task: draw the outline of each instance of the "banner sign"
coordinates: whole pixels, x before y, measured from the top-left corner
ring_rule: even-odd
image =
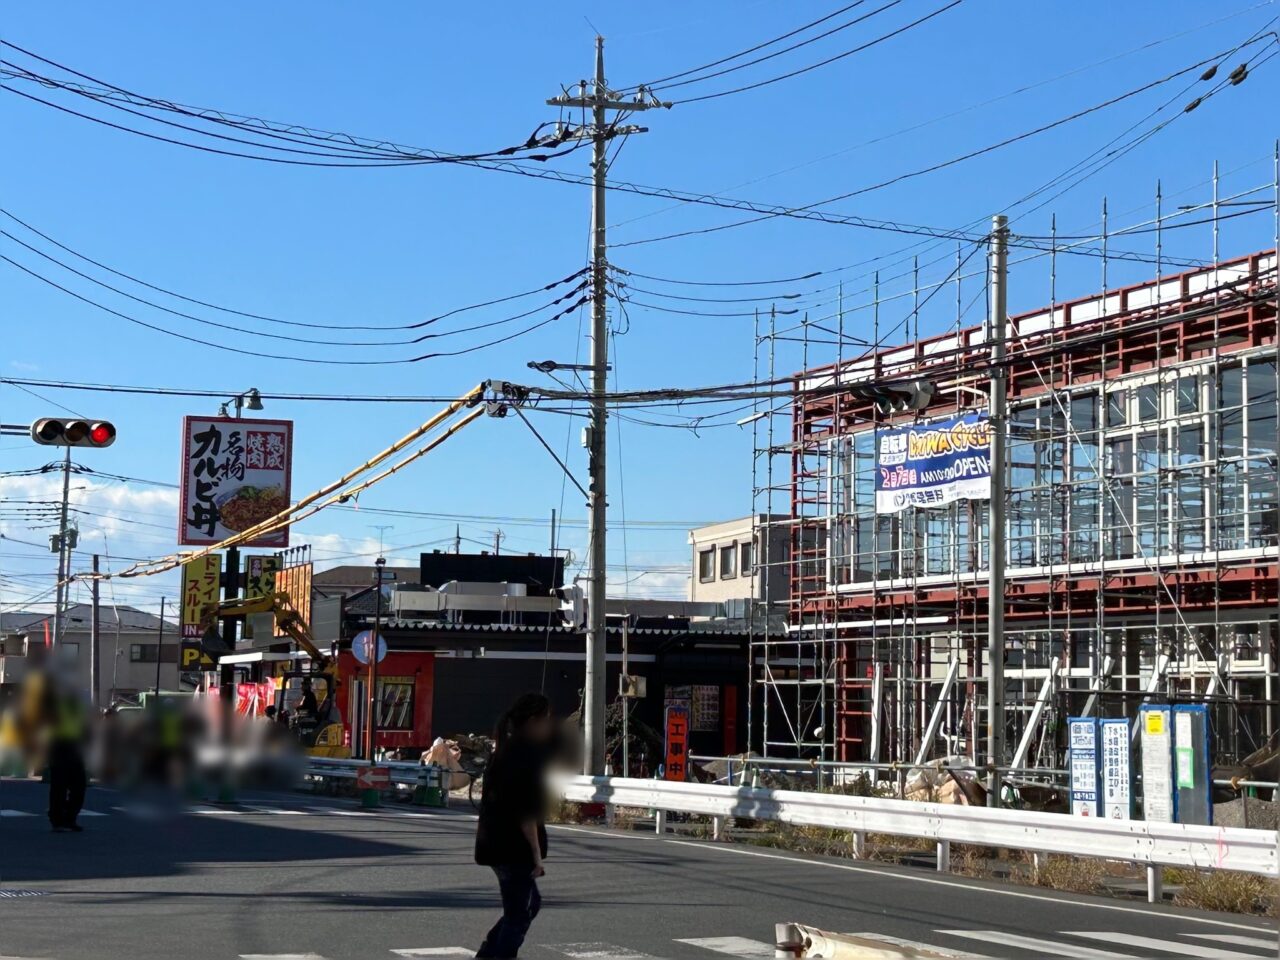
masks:
[[[199,640],[203,635],[201,621],[208,607],[217,603],[220,585],[221,557],[217,554],[209,554],[186,562],[182,566],[182,602],[181,635],[184,640]]]
[[[185,417],[183,425],[183,450],[178,543],[189,545],[210,545],[243,531],[286,509],[290,503],[292,421],[203,417]],[[289,541],[288,527],[247,541],[244,546],[285,547]]]
[[[1068,718],[1071,814],[1082,816],[1097,816],[1099,811],[1098,771],[1099,767],[1098,746],[1098,724],[1095,718]]]
[[[1172,760],[1171,713],[1167,705],[1143,705],[1139,711],[1139,722],[1141,737],[1141,759],[1144,819],[1150,821],[1173,822],[1175,818]]]
[[[313,571],[313,564],[309,562],[287,566],[282,566],[274,575],[274,591],[287,593],[291,607],[298,613],[301,620],[310,627]],[[277,627],[275,636],[288,636],[284,630]]]
[[[1109,819],[1132,819],[1132,771],[1130,726],[1126,718],[1100,720],[1102,798],[1103,816]]]
[[[671,781],[686,781],[688,774],[687,766],[689,725],[689,710],[686,706],[673,706],[666,707],[665,716],[665,752],[664,779]]]
[[[247,555],[245,559],[245,595],[246,600],[268,596],[274,593],[277,574],[281,566],[279,558],[273,555]]]
[[[942,421],[877,432],[877,451],[875,485],[876,511],[880,513],[898,512],[909,506],[937,507],[962,499],[990,499],[990,427],[987,415],[974,413]]]

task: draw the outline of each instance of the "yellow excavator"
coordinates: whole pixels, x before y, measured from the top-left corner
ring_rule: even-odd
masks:
[[[334,659],[319,648],[306,622],[291,601],[288,592],[277,591],[263,596],[222,601],[208,606],[200,624],[206,633],[221,619],[271,613],[276,626],[309,656],[312,667],[310,671],[287,669],[274,674],[277,682],[275,705],[277,711],[287,710],[292,717],[291,726],[307,755],[349,759],[351,749],[344,744],[344,730],[337,707],[338,685]],[[304,684],[309,685],[318,705],[314,715],[298,711],[297,706],[304,696]]]

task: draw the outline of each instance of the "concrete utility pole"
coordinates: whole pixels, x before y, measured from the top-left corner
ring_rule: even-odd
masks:
[[[68,506],[71,448],[68,444],[65,451],[63,467],[63,479],[58,538],[58,563],[52,638],[52,646],[55,651],[59,647],[62,628],[64,601],[67,593],[65,584],[70,568],[70,559],[68,521]]]
[[[665,105],[653,98],[642,85],[631,99],[625,99],[607,87],[604,66],[604,38],[596,36],[594,82],[579,81],[576,96],[566,93],[545,102],[552,107],[590,109],[592,119],[589,127],[558,131],[557,140],[589,139],[593,142],[592,267],[592,336],[590,421],[583,438],[589,457],[589,562],[584,719],[584,774],[603,776],[605,762],[606,638],[606,587],[605,576],[607,505],[606,490],[606,400],[608,361],[606,184],[608,141],[618,135],[645,132],[645,128],[619,125],[620,118],[627,113]],[[610,110],[620,114],[611,125],[606,119]]]
[[[91,598],[90,645],[90,658],[89,662],[91,702],[94,708],[100,707],[100,624],[99,620],[100,606],[100,582],[98,576],[100,568],[100,556],[95,553],[92,557],[92,579],[90,584]]]
[[[1007,373],[1005,367],[1007,316],[1007,249],[1008,231],[1006,215],[995,215],[990,240],[990,308],[987,341],[991,348],[990,393],[990,461],[991,483],[989,517],[988,648],[988,761],[989,765],[988,806],[1000,807],[1002,780],[999,767],[1004,757],[1004,606],[1006,535],[1005,501]]]

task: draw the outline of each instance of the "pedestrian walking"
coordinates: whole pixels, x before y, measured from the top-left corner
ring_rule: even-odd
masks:
[[[548,852],[545,825],[546,771],[551,755],[554,729],[550,701],[541,694],[528,693],[518,698],[499,720],[496,728],[494,753],[485,771],[475,850],[476,863],[492,868],[498,879],[503,915],[489,932],[475,956],[495,960],[514,960],[535,916],[539,913],[541,900],[536,881],[545,874],[543,862]]]

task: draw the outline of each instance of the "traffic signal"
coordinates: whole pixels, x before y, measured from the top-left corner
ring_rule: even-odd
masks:
[[[857,397],[874,401],[879,412],[884,415],[912,410],[918,411],[927,407],[934,397],[936,390],[935,384],[925,379],[887,384],[858,384],[851,387],[851,392]]]
[[[34,422],[30,429],[31,439],[38,444],[49,445],[104,448],[110,446],[116,438],[116,429],[112,423],[104,421],[91,421],[76,419],[44,418]]]

